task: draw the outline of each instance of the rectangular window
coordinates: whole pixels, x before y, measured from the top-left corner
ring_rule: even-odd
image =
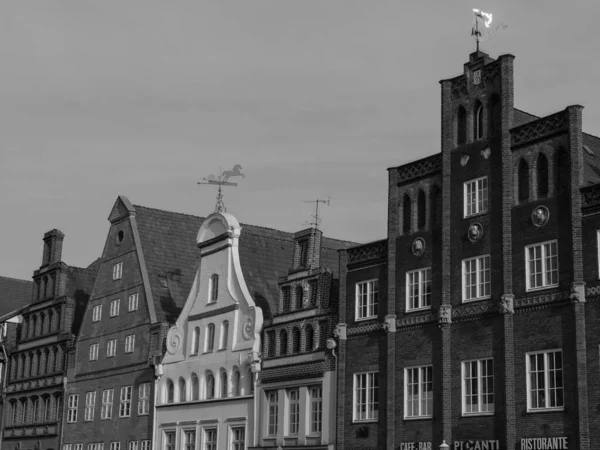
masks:
[[[164,436],[165,438],[165,450],[175,450],[176,442],[176,433],[173,431],[168,431],[170,432],[165,432]]]
[[[466,217],[488,211],[488,182],[487,177],[483,177],[464,183],[464,217]]]
[[[378,396],[379,376],[378,372],[367,372],[365,373],[358,373],[354,375],[354,395],[353,399],[354,421],[374,420],[378,419]]]
[[[96,396],[96,392],[88,392],[86,393],[85,404],[84,417],[84,421],[93,421],[94,417],[95,404]]]
[[[73,450],[83,450],[83,443],[78,443],[73,445]]]
[[[151,450],[151,440],[142,440],[141,442],[141,446],[140,450]]]
[[[463,275],[463,301],[471,301],[484,299],[490,297],[491,291],[490,262],[490,256],[486,255],[478,257],[466,259],[462,261]]]
[[[114,317],[119,315],[120,305],[120,299],[114,299],[116,300],[112,300],[110,304],[110,317]]]
[[[217,446],[217,429],[206,429],[204,430],[205,438],[205,445],[204,450],[216,450]]]
[[[408,272],[406,273],[406,307],[407,311],[430,308],[431,306],[431,268],[426,268]]]
[[[94,344],[90,345],[89,350],[89,359],[90,361],[99,359],[98,358],[99,348],[99,344],[95,343],[97,344]]]
[[[112,339],[107,342],[107,357],[114,357],[116,353],[116,339]]]
[[[114,393],[114,389],[108,389],[102,391],[102,397],[101,416],[101,420],[110,419],[112,418],[113,404]]]
[[[528,411],[552,409],[563,409],[564,405],[563,394],[563,380],[562,353],[560,349],[540,352],[530,353],[526,355],[527,384],[528,396],[527,400],[528,406]]]
[[[68,398],[67,422],[72,423],[76,422],[77,420],[78,397],[78,394],[71,394]]]
[[[125,353],[130,353],[134,351],[135,337],[135,335],[128,335],[130,336],[126,336],[125,343]]]
[[[270,391],[266,393],[267,397],[268,411],[268,428],[267,432],[268,436],[277,436],[278,420],[278,391]]]
[[[378,311],[378,280],[370,280],[364,282],[356,283],[356,318],[357,320],[377,317]]]
[[[139,385],[138,392],[138,415],[145,415],[149,414],[150,385],[150,383],[143,383]]]
[[[433,398],[432,366],[420,366],[422,367],[405,368],[405,418],[419,418],[432,416]]]
[[[95,305],[93,308],[92,322],[96,322],[101,320],[102,305]]]
[[[135,293],[128,296],[128,311],[134,311],[138,309],[139,293]]]
[[[64,444],[63,446],[63,450],[72,450],[72,448],[71,444]]]
[[[131,411],[131,400],[132,386],[125,386],[121,387],[120,396],[119,417],[130,417]]]
[[[288,435],[297,435],[299,430],[300,408],[299,389],[292,389],[288,391],[288,404],[289,412]]]
[[[316,434],[321,433],[322,429],[322,386],[309,387],[310,399],[310,434]]]
[[[557,241],[556,240],[528,246],[525,249],[526,254],[527,286],[527,290],[533,290],[543,288],[548,288],[558,286],[558,260]]]
[[[462,367],[462,375],[463,383],[462,387],[463,397],[463,414],[485,414],[494,412],[494,388],[493,365],[493,359],[489,358],[463,362]]]
[[[184,433],[184,450],[195,450],[196,448],[196,432],[193,430],[185,430]]]
[[[121,279],[122,277],[122,273],[123,263],[121,262],[117,263],[113,266],[113,280]]]
[[[138,450],[138,441],[129,441],[128,446],[128,450]]]
[[[121,443],[119,442],[111,442],[110,445],[110,450],[120,450],[121,448]]]
[[[231,446],[232,450],[245,450],[245,427],[236,427],[232,429],[232,439]]]

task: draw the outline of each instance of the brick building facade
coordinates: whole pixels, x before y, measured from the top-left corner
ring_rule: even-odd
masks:
[[[444,441],[453,449],[587,449],[600,438],[600,340],[598,333],[600,306],[598,231],[600,224],[600,139],[582,132],[582,106],[574,105],[550,116],[536,117],[513,107],[513,55],[502,55],[496,61],[483,52],[472,53],[462,75],[441,82],[442,128],[441,153],[389,170],[388,235],[385,240],[350,249],[340,255],[342,267],[339,339],[338,404],[338,449],[437,449]]]

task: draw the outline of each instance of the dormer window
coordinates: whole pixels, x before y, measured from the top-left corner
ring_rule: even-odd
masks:
[[[218,274],[213,274],[210,279],[210,286],[209,303],[212,303],[217,301],[218,297],[218,290],[219,278]]]
[[[113,267],[113,280],[121,279],[122,278],[123,262],[118,262],[120,263],[116,263]]]
[[[308,241],[302,241],[300,242],[299,243],[299,263],[300,267],[307,267],[308,263]]]

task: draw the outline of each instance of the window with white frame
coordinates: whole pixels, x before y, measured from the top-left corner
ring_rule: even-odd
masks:
[[[378,398],[379,376],[378,372],[366,372],[364,373],[358,373],[354,375],[354,394],[353,399],[354,421],[376,420],[378,417]]]
[[[276,436],[278,427],[278,392],[274,390],[266,393],[268,407],[267,408],[268,415],[267,428],[267,436]]]
[[[195,450],[196,448],[196,431],[194,430],[184,430],[184,447],[183,445],[184,450]]]
[[[213,303],[217,301],[218,299],[219,276],[218,274],[217,274],[213,274],[210,279],[210,290],[209,303]]]
[[[77,421],[78,399],[78,394],[71,394],[68,398],[68,399],[67,422],[72,423],[76,422]]]
[[[245,450],[245,427],[232,427],[231,432],[231,450]]]
[[[490,255],[486,255],[462,260],[463,280],[463,301],[472,301],[484,299],[490,297],[491,291],[490,260]]]
[[[433,393],[432,370],[432,366],[420,366],[420,367],[405,368],[405,418],[416,418],[431,417],[433,408]]]
[[[119,262],[119,263],[114,264],[113,269],[113,280],[121,279],[122,277],[123,262]]]
[[[138,415],[145,415],[149,414],[150,387],[150,383],[141,383],[138,388]]]
[[[199,353],[200,345],[200,327],[195,327],[193,331],[192,337],[191,348],[191,355],[196,355]]]
[[[485,212],[488,210],[488,181],[487,177],[482,177],[464,183],[464,217],[468,217],[477,214]]]
[[[112,339],[107,342],[107,357],[114,357],[116,353],[116,339]]]
[[[101,420],[112,419],[113,404],[114,394],[114,389],[107,389],[102,391],[102,395],[101,416]]]
[[[207,327],[206,334],[206,345],[205,352],[212,352],[214,349],[215,329],[215,325],[213,323],[209,323]]]
[[[73,450],[83,450],[83,443],[77,443],[73,445]]]
[[[95,343],[97,344],[94,344],[90,345],[89,350],[89,359],[90,361],[99,359],[98,358],[99,348],[99,344]]]
[[[121,450],[121,443],[119,442],[111,442],[110,445],[110,450]]]
[[[132,386],[125,386],[121,387],[120,396],[119,417],[130,417],[131,411],[131,402]]]
[[[221,328],[220,345],[219,349],[226,349],[227,347],[228,342],[229,326],[229,322],[226,320],[222,322]]]
[[[133,311],[138,310],[139,297],[139,293],[135,293],[128,296],[128,310],[129,312]]]
[[[138,450],[138,441],[129,441],[128,444],[128,450]]]
[[[551,409],[564,409],[563,388],[563,375],[562,350],[548,350],[546,351],[534,352],[526,354],[527,388],[528,393],[527,402],[528,411],[544,410]]]
[[[176,448],[176,435],[175,431],[168,431],[164,432],[164,446],[165,450],[175,450]]]
[[[289,413],[288,428],[288,435],[296,435],[298,434],[300,419],[300,402],[299,389],[291,389],[287,391],[288,397],[288,409]]]
[[[64,444],[63,446],[63,450],[72,450],[72,445],[70,444]]]
[[[378,280],[370,280],[362,282],[356,283],[356,320],[372,318],[376,317],[378,313]]]
[[[141,446],[140,450],[151,450],[151,440],[142,440],[141,442]]]
[[[125,343],[125,353],[130,353],[134,351],[135,339],[135,335],[128,335],[130,336],[126,336]]]
[[[462,396],[463,414],[467,415],[476,414],[489,414],[494,412],[494,391],[493,358],[488,358],[462,362]]]
[[[406,272],[406,310],[409,311],[430,308],[431,306],[431,267]]]
[[[321,433],[322,429],[322,414],[323,410],[322,405],[322,386],[313,386],[309,388],[310,402],[310,434],[316,434]]]
[[[101,320],[102,305],[96,305],[93,307],[92,320],[94,322],[96,322]]]
[[[217,429],[215,428],[213,429],[205,429],[204,432],[204,440],[205,444],[204,446],[204,450],[216,450],[217,448]]]
[[[93,421],[94,417],[95,403],[96,397],[96,393],[95,391],[93,392],[87,392],[86,395],[85,400],[84,421]]]
[[[114,299],[116,300],[112,300],[110,304],[110,317],[118,316],[119,315],[120,305],[120,299]]]
[[[526,258],[526,268],[527,290],[532,290],[544,288],[548,288],[558,286],[558,258],[557,241],[554,240],[528,246],[525,248]]]

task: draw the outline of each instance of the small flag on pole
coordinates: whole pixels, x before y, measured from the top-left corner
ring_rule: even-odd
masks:
[[[491,26],[493,19],[492,13],[487,13],[478,9],[473,9],[474,17],[474,22],[472,28],[471,36],[475,36],[477,47],[477,51],[479,51],[479,42],[485,40],[493,35],[497,32],[506,29],[507,25],[501,22],[497,23],[494,27]]]

